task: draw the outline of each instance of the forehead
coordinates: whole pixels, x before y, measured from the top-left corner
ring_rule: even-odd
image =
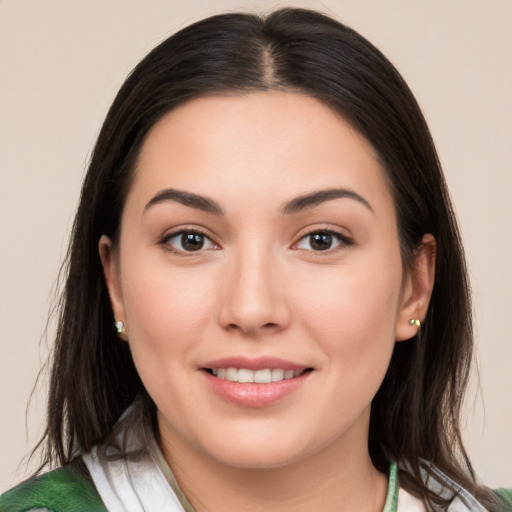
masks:
[[[356,188],[367,194],[390,200],[385,174],[371,145],[349,124],[329,108],[314,98],[301,94],[277,92],[260,92],[243,95],[199,97],[184,104],[165,115],[150,131],[143,145],[129,196],[135,196],[147,201],[155,191],[169,187],[180,188],[206,195],[214,193],[219,201],[229,200],[229,191],[237,194],[264,195],[269,199],[278,198],[284,199],[298,195],[309,189],[336,187]]]

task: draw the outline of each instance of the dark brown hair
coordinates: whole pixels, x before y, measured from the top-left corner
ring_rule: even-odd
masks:
[[[46,462],[67,464],[77,449],[87,451],[106,438],[122,412],[139,395],[147,396],[135,369],[127,344],[117,338],[113,325],[113,316],[98,253],[98,242],[103,233],[117,241],[123,205],[139,152],[149,130],[167,112],[190,99],[209,94],[228,94],[277,89],[311,95],[341,115],[373,145],[387,174],[396,209],[402,255],[405,267],[413,263],[412,255],[426,232],[433,234],[437,242],[436,279],[431,301],[420,335],[410,342],[397,343],[387,375],[372,404],[369,446],[374,464],[383,471],[390,459],[409,462],[413,470],[411,477],[404,477],[401,484],[427,501],[433,499],[419,478],[419,461],[426,458],[486,503],[489,493],[477,484],[461,440],[459,416],[472,356],[471,304],[465,264],[460,238],[435,148],[424,118],[411,92],[392,64],[369,42],[353,30],[322,14],[300,9],[282,9],[265,17],[243,14],[218,15],[193,24],[161,43],[140,62],[123,84],[104,122],[85,178],[67,260],[67,276],[53,357],[47,427],[42,443],[46,446]]]

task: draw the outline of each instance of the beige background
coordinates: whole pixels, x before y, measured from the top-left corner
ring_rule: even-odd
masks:
[[[0,0],[0,429],[0,492],[24,475],[17,465],[40,432],[45,393],[45,379],[40,380],[28,416],[28,434],[25,424],[25,406],[48,345],[41,338],[59,265],[65,250],[82,177],[97,132],[108,107],[128,71],[160,40],[188,23],[215,12],[240,9],[260,11],[278,6],[293,5],[311,7],[330,12],[368,37],[397,65],[418,97],[433,131],[463,229],[474,285],[482,392],[468,402],[468,424],[465,435],[476,469],[486,484],[512,486],[512,332],[512,0],[341,0],[282,2],[179,0]]]

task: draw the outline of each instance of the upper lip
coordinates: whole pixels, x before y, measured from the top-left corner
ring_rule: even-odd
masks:
[[[243,356],[234,356],[230,357],[226,357],[207,362],[200,367],[209,369],[228,368],[249,369],[255,371],[265,369],[273,369],[278,368],[286,370],[294,370],[294,371],[307,369],[310,366],[295,363],[291,361],[275,357],[265,356],[254,358],[250,358]]]

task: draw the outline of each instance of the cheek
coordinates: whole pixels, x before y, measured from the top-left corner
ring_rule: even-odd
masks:
[[[132,265],[130,267],[130,276],[125,281],[123,291],[128,329],[130,347],[135,365],[145,387],[152,398],[159,407],[179,408],[182,401],[180,391],[192,365],[191,360],[208,328],[208,314],[211,309],[212,297],[211,289],[206,288],[194,271],[189,271],[184,275],[163,265]],[[190,395],[186,398],[193,407],[195,403],[194,396]]]
[[[126,260],[126,268],[130,269],[129,273],[123,281],[123,295],[130,341],[135,358],[138,354],[139,348],[144,347],[143,357],[152,357],[172,352],[177,355],[186,348],[190,348],[198,340],[206,325],[208,314],[212,308],[214,293],[208,284],[212,280],[205,280],[200,271],[193,269],[178,269],[153,262],[143,264]]]
[[[365,272],[360,273],[354,269],[342,277],[326,279],[325,284],[328,291],[310,296],[301,309],[302,327],[316,343],[324,353],[322,367],[325,371],[325,395],[323,404],[326,424],[337,426],[339,421],[350,422],[368,409],[383,380],[388,368],[395,342],[396,319],[400,294],[400,273],[394,276]]]
[[[385,266],[373,265],[349,265],[332,271],[330,275],[316,276],[314,290],[303,290],[299,295],[303,296],[298,317],[303,327],[322,349],[326,357],[326,363],[345,384],[355,392],[369,388],[378,387],[385,374],[395,342],[396,324],[401,292],[401,261],[396,265]]]
[[[337,272],[327,273],[323,276],[316,276],[315,286],[302,289],[297,295],[301,297],[301,315],[310,326],[314,324],[317,328],[333,334],[361,334],[372,330],[389,331],[393,329],[396,321],[400,296],[401,273],[388,270],[384,273],[376,272],[369,268],[361,270],[354,267],[346,267]]]

